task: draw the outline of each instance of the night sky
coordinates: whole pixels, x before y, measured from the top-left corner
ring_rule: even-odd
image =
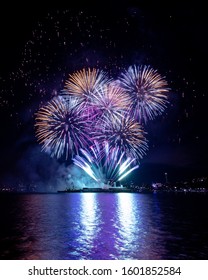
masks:
[[[44,104],[63,89],[64,82],[68,74],[86,67],[96,67],[107,71],[111,76],[116,78],[123,69],[134,64],[141,64],[150,65],[166,78],[170,89],[169,96],[169,104],[163,115],[147,123],[145,129],[148,133],[149,149],[146,156],[141,160],[140,168],[128,179],[139,183],[160,181],[164,182],[165,178],[164,173],[167,172],[169,181],[174,182],[178,180],[193,178],[197,176],[207,176],[207,80],[206,65],[208,45],[207,34],[208,27],[205,4],[172,4],[168,2],[167,7],[161,4],[146,5],[140,0],[131,5],[129,0],[117,3],[94,6],[59,9],[48,7],[31,6],[6,7],[0,11],[0,31],[1,35],[0,54],[0,100],[1,130],[0,147],[1,151],[0,162],[0,186],[23,183],[37,183],[41,182],[47,184],[64,177],[67,164],[51,158],[42,151],[35,137],[34,122],[34,113]]]

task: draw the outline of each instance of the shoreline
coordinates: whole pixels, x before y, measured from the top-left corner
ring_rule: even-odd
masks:
[[[126,188],[110,188],[106,189],[102,188],[82,188],[84,189],[71,190],[73,189],[62,190],[58,190],[57,193],[70,193],[79,192],[84,193],[88,192],[99,193],[111,193],[126,192],[124,193],[129,192],[139,193],[143,192],[139,190],[135,190]]]

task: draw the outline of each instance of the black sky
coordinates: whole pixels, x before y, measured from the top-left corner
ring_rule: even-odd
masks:
[[[207,20],[205,4],[171,4],[170,2],[165,6],[161,4],[148,5],[141,1],[130,2],[124,1],[118,3],[84,7],[68,8],[70,16],[74,18],[81,12],[83,13],[79,16],[80,26],[84,25],[84,16],[88,17],[88,25],[91,16],[96,16],[96,21],[90,32],[94,32],[95,39],[90,41],[89,48],[86,42],[84,34],[80,33],[69,35],[72,41],[73,55],[60,53],[64,48],[59,49],[56,41],[49,46],[55,45],[54,49],[46,50],[39,45],[40,40],[44,45],[40,29],[50,32],[51,20],[49,25],[46,18],[60,11],[59,18],[65,9],[58,9],[33,5],[2,8],[0,14],[0,26],[1,42],[0,46],[1,124],[1,143],[0,174],[1,182],[9,182],[17,178],[24,181],[28,180],[38,177],[38,181],[45,176],[43,160],[49,161],[46,155],[40,152],[40,148],[35,139],[33,126],[34,122],[34,114],[40,103],[50,98],[54,89],[61,89],[63,75],[83,67],[85,62],[89,67],[96,66],[95,61],[99,60],[99,65],[111,68],[113,74],[119,71],[119,67],[127,67],[135,63],[149,64],[165,76],[170,87],[170,104],[164,114],[147,125],[146,129],[148,133],[149,151],[142,161],[140,170],[131,178],[138,182],[164,181],[164,173],[167,172],[171,181],[207,175],[207,102],[207,51],[208,47],[207,34]],[[37,88],[33,85],[38,82],[38,71],[34,60],[41,59],[44,63],[53,58],[49,65],[49,70],[46,83],[46,76],[40,77],[44,80],[38,88],[44,87],[44,96],[37,94]],[[35,46],[29,55],[27,44],[30,40],[34,41]],[[27,74],[32,68],[32,73],[20,78],[18,72],[21,67]],[[31,169],[25,175],[24,164],[31,165]],[[105,38],[100,38],[100,25],[105,29],[101,35]],[[36,153],[35,164],[31,164],[34,153],[34,149]],[[32,62],[25,66],[25,62],[30,57]],[[52,56],[52,52],[57,52],[57,56]],[[66,18],[62,24],[66,27]],[[80,42],[85,46],[79,48]],[[43,27],[37,27],[39,22]],[[100,24],[96,26],[98,18]],[[64,32],[63,36],[67,36],[67,32]],[[26,56],[22,55],[26,49]],[[34,175],[32,170],[39,175]],[[66,53],[71,49],[65,49]],[[36,55],[40,52],[40,58]],[[55,160],[51,160],[52,166]],[[106,44],[102,45],[105,39]],[[28,88],[28,83],[32,84]],[[49,35],[44,36],[48,39]]]

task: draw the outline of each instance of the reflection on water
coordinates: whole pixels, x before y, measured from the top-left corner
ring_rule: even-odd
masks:
[[[156,228],[160,227],[161,223],[161,216],[158,210],[154,209],[154,196],[151,197],[151,202],[149,205],[149,196],[137,195],[130,193],[121,193],[117,195],[117,211],[116,226],[118,234],[116,241],[117,255],[119,259],[160,259],[162,254],[165,254],[165,247],[160,237],[160,234],[155,234]]]
[[[138,250],[139,244],[137,244],[137,239],[140,234],[141,224],[140,226],[141,218],[141,214],[138,207],[136,206],[139,205],[135,203],[135,196],[130,193],[121,193],[117,195],[117,212],[116,210],[117,215],[115,227],[116,227],[118,235],[117,236],[116,248],[118,253],[119,258],[124,259],[129,257],[129,252],[133,252],[132,253],[136,250]]]
[[[99,210],[96,197],[98,195],[95,193],[87,193],[85,194],[80,194],[80,198],[81,198],[80,202],[79,219],[77,222],[80,226],[78,238],[77,237],[78,246],[83,257],[81,258],[85,259],[89,259],[87,258],[93,253],[95,248],[94,246],[94,242],[96,239],[100,228],[99,225],[100,221],[100,217]]]
[[[7,259],[208,259],[208,224],[206,216],[208,208],[207,195],[197,194],[184,195],[180,194],[163,194],[105,193],[73,193],[69,194],[21,194],[0,195],[0,221],[1,225],[0,238],[0,259]]]
[[[94,237],[95,239],[97,234],[98,228],[98,215],[99,217],[98,207],[96,199],[96,194],[94,193],[86,193],[88,194],[83,194],[81,195],[80,216],[80,224],[82,227],[82,232],[81,237],[82,235],[83,240],[88,239],[89,243],[90,244],[93,240]]]

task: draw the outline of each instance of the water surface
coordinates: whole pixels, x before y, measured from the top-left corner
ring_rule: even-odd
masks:
[[[208,194],[176,194],[172,193],[156,194],[122,193],[65,193],[61,194],[0,194],[0,259],[73,259],[105,260],[116,259],[120,260],[127,259],[208,259]]]

